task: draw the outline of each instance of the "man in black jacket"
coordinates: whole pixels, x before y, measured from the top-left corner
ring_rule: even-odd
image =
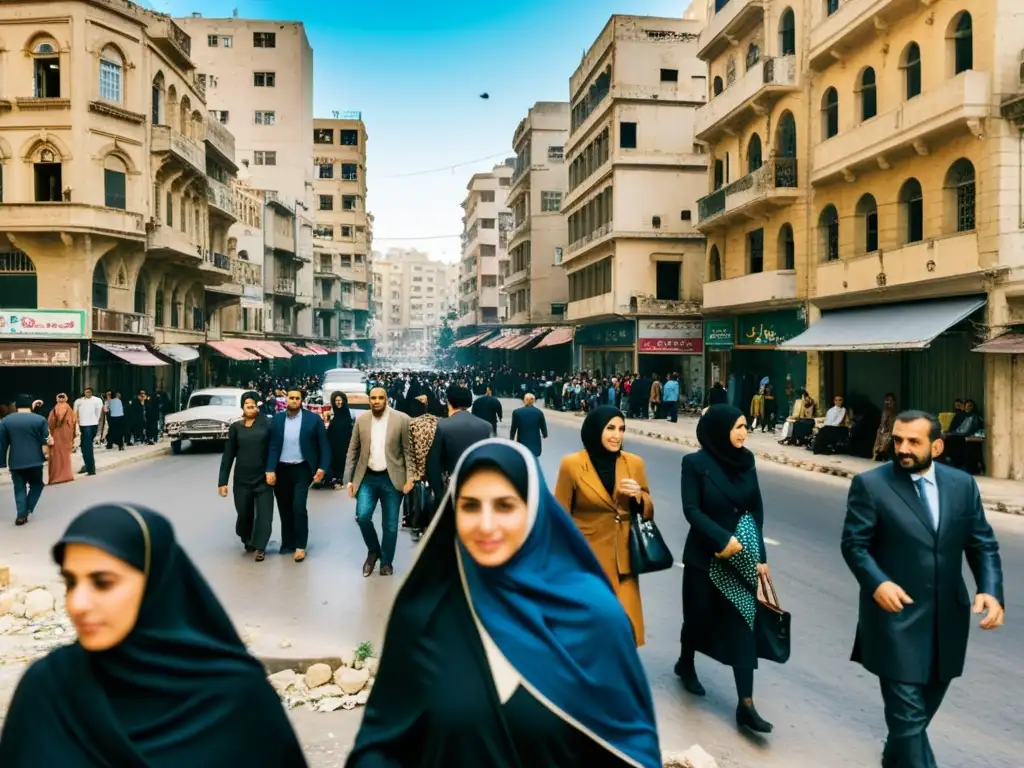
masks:
[[[434,438],[427,459],[427,479],[438,506],[443,498],[448,478],[452,473],[463,453],[473,445],[492,436],[491,424],[471,414],[468,410],[472,404],[472,393],[466,388],[454,385],[447,390],[448,417],[438,422]]]
[[[926,732],[952,680],[963,673],[970,623],[972,602],[961,573],[965,554],[978,590],[972,606],[975,614],[984,614],[979,625],[985,630],[997,629],[1004,621],[1003,581],[998,543],[985,516],[977,483],[969,474],[932,462],[943,450],[940,424],[931,414],[909,410],[897,416],[892,439],[895,457],[892,463],[856,476],[850,488],[842,539],[842,554],[860,585],[859,619],[852,659],[880,678],[888,735],[882,761],[883,768],[936,768],[936,762]]]
[[[516,409],[512,415],[510,430],[510,440],[517,441],[527,447],[537,457],[542,456],[542,440],[548,438],[546,420],[543,412],[535,406],[536,396],[528,393],[524,397],[524,406]]]
[[[492,426],[492,435],[497,435],[497,423],[503,419],[502,407],[500,401],[493,394],[492,388],[489,385],[485,390],[485,394],[477,398],[472,404],[471,413],[475,416],[487,422]]]
[[[33,396],[21,395],[16,400],[17,411],[5,417],[0,423],[0,469],[9,467],[12,477],[17,514],[15,524],[19,526],[25,524],[36,507],[44,489],[43,468],[45,461],[44,447],[49,441],[49,432],[46,418],[32,412]]]

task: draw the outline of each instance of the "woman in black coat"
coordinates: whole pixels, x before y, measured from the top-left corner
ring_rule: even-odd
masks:
[[[353,429],[353,416],[349,408],[347,396],[341,392],[334,392],[331,396],[332,416],[327,430],[331,451],[331,472],[329,478],[325,478],[324,487],[337,487],[342,483],[348,451]]]
[[[705,412],[698,424],[697,437],[702,449],[683,458],[681,484],[682,504],[690,529],[684,549],[683,606],[684,623],[681,634],[681,655],[674,669],[688,692],[701,697],[706,693],[695,671],[695,652],[700,652],[733,669],[738,698],[736,715],[737,723],[759,733],[770,733],[773,726],[758,715],[753,703],[753,676],[758,664],[755,629],[759,572],[768,573],[763,535],[763,505],[756,472],[754,455],[744,447],[748,427],[742,411],[729,405],[714,405]]]

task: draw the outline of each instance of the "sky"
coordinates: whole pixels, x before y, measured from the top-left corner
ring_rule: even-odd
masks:
[[[302,21],[314,52],[314,116],[329,117],[332,111],[360,110],[367,128],[367,204],[374,217],[374,251],[413,247],[446,261],[458,260],[463,200],[469,177],[509,158],[514,129],[536,101],[568,101],[570,76],[612,13],[681,17],[688,0],[517,0],[513,2],[472,3],[465,0],[365,0],[334,2],[266,0],[148,0],[143,4],[178,17],[200,12],[206,17],[229,17],[235,9],[241,17]]]

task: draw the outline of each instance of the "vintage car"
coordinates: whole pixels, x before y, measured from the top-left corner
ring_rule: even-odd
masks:
[[[365,395],[368,390],[368,380],[366,374],[358,369],[344,368],[335,368],[327,371],[324,375],[324,383],[321,391],[309,393],[312,400],[317,400],[326,405],[331,394],[336,391],[344,393],[348,396],[356,394]]]
[[[165,416],[165,433],[171,441],[172,454],[181,454],[183,440],[213,443],[221,447],[227,438],[230,424],[242,418],[242,403],[245,396],[256,396],[259,403],[259,396],[250,390],[238,388],[218,388],[199,389],[191,394],[186,410]]]

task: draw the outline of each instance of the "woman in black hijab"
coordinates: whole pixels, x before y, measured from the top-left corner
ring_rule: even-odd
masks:
[[[339,488],[344,475],[345,465],[353,429],[353,417],[349,408],[347,395],[341,392],[334,392],[331,396],[332,416],[327,430],[331,451],[331,476],[324,481],[325,487]]]
[[[168,519],[150,510],[119,504],[101,504],[84,511],[71,524],[52,551],[67,584],[66,608],[78,632],[77,643],[56,649],[30,667],[18,685],[0,737],[0,764],[5,768],[180,768],[184,766],[304,767],[306,763],[286,715],[259,662],[248,653],[214,594],[177,542]]]
[[[701,697],[706,693],[695,671],[695,652],[700,652],[733,669],[738,698],[736,722],[756,732],[769,733],[773,726],[758,715],[753,703],[753,680],[758,661],[755,634],[758,574],[768,572],[763,536],[763,505],[752,452],[743,446],[747,436],[746,418],[738,408],[720,403],[707,409],[697,425],[697,437],[702,449],[683,458],[681,484],[683,510],[690,527],[683,555],[683,627],[681,633],[681,653],[674,669],[688,692]]]

